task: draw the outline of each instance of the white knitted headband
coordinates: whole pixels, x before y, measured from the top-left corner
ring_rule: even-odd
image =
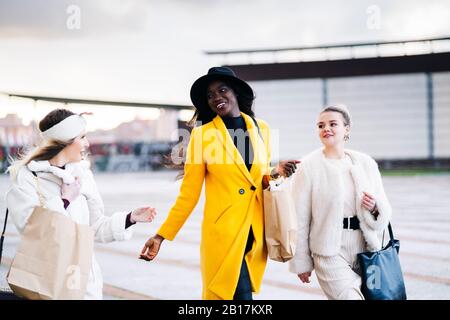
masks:
[[[85,131],[86,127],[86,121],[81,115],[75,114],[77,115],[71,115],[47,130],[41,133],[43,138],[49,140],[56,140],[66,142],[71,140],[77,137]]]

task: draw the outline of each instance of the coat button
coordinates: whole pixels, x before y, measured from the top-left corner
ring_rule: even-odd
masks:
[[[239,192],[242,196],[245,192],[245,191],[242,187],[239,191]]]
[[[257,190],[256,189],[256,187],[255,186],[251,186],[250,190],[251,189],[253,191]]]

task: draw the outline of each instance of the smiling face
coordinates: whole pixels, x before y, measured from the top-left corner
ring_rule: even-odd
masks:
[[[237,117],[240,115],[240,111],[236,95],[232,88],[225,83],[221,81],[214,81],[209,84],[207,91],[207,100],[208,104],[212,111],[222,117]]]
[[[85,133],[81,134],[81,135],[74,139],[74,141],[69,145],[63,149],[66,159],[67,157],[68,162],[78,162],[84,159],[89,147],[89,143],[86,137]]]
[[[323,145],[327,147],[335,147],[344,144],[344,137],[349,134],[350,126],[345,124],[344,116],[341,113],[332,111],[328,111],[320,113],[317,125],[319,137]]]

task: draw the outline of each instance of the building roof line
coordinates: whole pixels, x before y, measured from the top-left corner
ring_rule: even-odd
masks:
[[[442,37],[432,38],[418,39],[395,41],[373,42],[347,43],[348,44],[333,44],[317,46],[292,47],[276,48],[247,49],[233,50],[218,50],[204,51],[205,54],[210,55],[218,55],[252,53],[274,52],[287,51],[294,51],[322,49],[343,48],[348,48],[366,46],[375,46],[393,44],[400,44],[425,42],[443,41],[450,40],[450,36],[448,37]]]
[[[0,93],[11,97],[31,99],[36,101],[40,101],[57,102],[67,104],[73,103],[74,104],[82,104],[105,105],[113,106],[136,107],[152,108],[173,109],[177,110],[188,109],[193,109],[193,106],[187,105],[164,104],[152,103],[135,102],[115,101],[102,100],[88,99],[79,99],[59,97],[54,97],[33,95],[21,94],[14,93],[0,92]]]
[[[226,65],[233,69],[241,78],[247,81],[259,81],[289,79],[327,78],[396,74],[421,73],[447,72],[450,71],[450,52],[420,55],[364,58],[362,59],[351,59],[324,61],[296,62],[280,63],[244,64]]]

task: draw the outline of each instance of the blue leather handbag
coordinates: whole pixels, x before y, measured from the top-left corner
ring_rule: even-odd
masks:
[[[373,252],[364,252],[357,255],[360,266],[362,282],[361,290],[366,300],[407,300],[405,285],[398,255],[400,244],[399,240],[395,240],[390,222],[388,227],[390,238],[388,244],[379,251]]]

